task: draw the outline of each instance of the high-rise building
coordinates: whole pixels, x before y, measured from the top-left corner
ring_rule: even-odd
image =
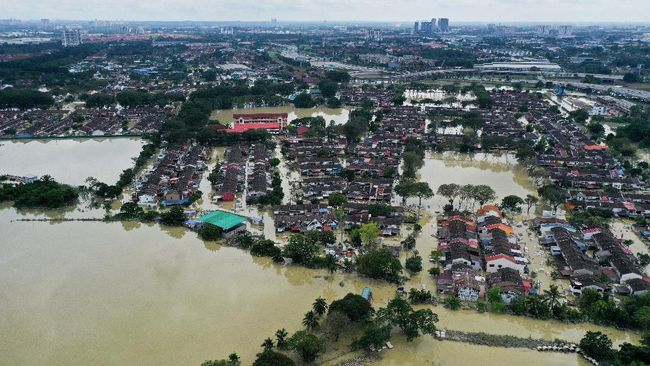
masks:
[[[442,32],[448,32],[449,30],[449,19],[447,18],[440,18],[438,21],[438,29]]]
[[[81,40],[80,31],[77,29],[70,29],[64,28],[62,31],[62,45],[65,47],[72,47],[77,46],[81,44]]]
[[[413,34],[418,34],[420,30],[419,27],[420,25],[418,21],[415,21],[414,23]]]
[[[437,28],[436,18],[431,18],[431,22],[432,32],[434,32],[438,29]]]

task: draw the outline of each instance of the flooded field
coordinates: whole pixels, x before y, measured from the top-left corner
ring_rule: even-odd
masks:
[[[0,141],[0,174],[25,175],[41,176],[48,174],[58,181],[73,185],[83,185],[87,177],[92,177],[111,185],[117,181],[122,170],[132,167],[133,163],[131,159],[137,157],[140,152],[144,142],[136,138],[86,138],[78,139],[35,140],[23,141],[18,140],[6,141]]]
[[[296,108],[291,105],[289,106],[254,108],[221,110],[214,111],[211,115],[210,119],[219,121],[223,124],[228,124],[232,122],[233,114],[237,114],[242,113],[246,114],[269,113],[287,113],[289,122],[295,119],[307,117],[311,117],[322,116],[328,124],[332,119],[336,125],[342,125],[348,121],[349,111],[347,108],[328,108],[324,107],[308,108]]]
[[[40,364],[45,365],[198,365],[206,359],[220,358],[237,351],[245,364],[251,364],[263,340],[282,327],[291,332],[300,329],[302,316],[317,296],[331,300],[372,287],[375,307],[383,307],[395,294],[395,285],[356,276],[275,264],[269,259],[251,257],[247,252],[200,241],[195,233],[181,228],[166,228],[155,224],[84,222],[49,223],[43,222],[15,222],[17,218],[50,217],[101,217],[102,210],[88,210],[82,207],[50,211],[13,209],[4,204],[0,209],[0,293],[0,365]],[[427,335],[408,344],[400,335],[393,340],[396,349],[383,353],[379,365],[456,365],[461,354],[464,362],[488,365],[527,363],[531,365],[584,365],[575,355],[545,353],[520,349],[491,348],[450,342],[440,342]],[[532,189],[528,177],[517,170],[514,158],[494,155],[434,154],[427,157],[420,178],[429,182],[434,190],[442,183],[476,184],[483,183],[493,186],[500,197],[507,193],[524,195]],[[480,314],[473,310],[450,311],[440,307],[432,307],[440,317],[439,328],[549,339],[559,338],[576,342],[590,329],[603,330],[617,343],[638,340],[637,334],[585,324],[569,324],[496,314]],[[433,248],[434,220],[429,220],[417,242],[417,249],[424,254]],[[347,344],[340,343],[319,361],[329,365],[356,355],[348,352]],[[434,280],[425,273],[431,263],[425,262],[425,270],[410,280],[405,286],[434,288]],[[210,188],[205,176],[199,187],[205,194],[197,206],[206,209],[218,207],[210,199]],[[442,198],[433,198],[426,212],[431,215],[441,207]],[[263,233],[274,236],[270,214],[266,213]],[[223,155],[223,149],[215,149],[211,166]],[[256,208],[243,206],[242,210],[253,213]]]

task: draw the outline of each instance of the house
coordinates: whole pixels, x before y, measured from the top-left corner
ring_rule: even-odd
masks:
[[[509,255],[503,254],[496,254],[498,255],[487,256],[485,257],[486,265],[486,272],[490,273],[494,273],[502,269],[508,268],[516,271],[521,274],[524,274],[525,264],[518,261],[513,257]]]

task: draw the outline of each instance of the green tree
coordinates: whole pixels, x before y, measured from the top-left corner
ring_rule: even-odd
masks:
[[[527,206],[527,214],[529,214],[531,207],[537,204],[538,200],[539,199],[535,196],[528,194],[524,200]]]
[[[559,205],[565,202],[565,195],[562,189],[555,185],[545,185],[537,189],[538,193],[541,198],[544,199],[547,203],[553,207],[553,211],[556,211]]]
[[[261,346],[263,348],[263,352],[271,351],[273,349],[274,345],[273,340],[270,338],[266,338],[263,342]]]
[[[277,330],[275,334],[276,338],[276,344],[278,348],[279,349],[283,350],[287,348],[287,342],[288,332],[283,328],[278,330]]]
[[[450,296],[444,299],[444,306],[449,309],[452,310],[458,310],[461,306],[461,304],[460,299],[454,296]]]
[[[601,332],[596,332],[588,331],[581,340],[579,344],[580,349],[587,355],[598,361],[604,361],[610,359],[613,351],[612,346],[613,344],[609,337]]]
[[[302,324],[309,330],[314,330],[318,328],[319,327],[318,316],[315,312],[310,310],[305,315],[303,319]]]
[[[376,247],[376,242],[379,235],[379,226],[374,222],[370,222],[362,225],[359,229],[359,233],[362,241],[364,245],[368,248],[372,249]]]
[[[219,227],[215,225],[209,224],[205,224],[199,228],[198,233],[199,237],[203,240],[208,241],[216,241],[222,238],[223,234],[223,230]]]
[[[460,195],[461,187],[460,185],[453,183],[448,184],[443,184],[438,187],[437,193],[442,196],[449,200],[449,204],[453,207],[455,199]]]
[[[402,270],[402,266],[399,260],[393,256],[390,252],[384,249],[377,249],[362,255],[357,258],[357,269],[359,273],[373,278],[382,279],[392,282],[399,282]]]
[[[291,349],[298,353],[304,362],[313,362],[319,355],[325,351],[325,342],[317,336],[306,331],[298,331],[291,336],[288,341],[289,347]]]
[[[340,335],[346,328],[350,321],[350,319],[345,314],[340,311],[329,312],[324,324],[323,329],[327,334],[334,336],[336,342],[340,336]]]
[[[165,225],[170,226],[182,226],[187,219],[186,215],[185,215],[182,207],[176,206],[161,214],[160,218],[160,222]]]
[[[336,312],[339,312],[343,314],[352,322],[358,322],[368,320],[374,312],[374,310],[369,302],[361,296],[356,294],[349,293],[341,299],[333,301],[330,305],[328,315],[329,316]]]
[[[312,307],[313,311],[319,316],[323,316],[326,312],[328,307],[327,303],[325,299],[321,297],[319,297],[313,302]]]
[[[410,257],[406,259],[405,266],[406,269],[413,274],[419,273],[422,269],[422,257],[421,257],[417,255],[416,256]]]
[[[372,321],[366,324],[363,330],[361,337],[353,340],[351,348],[356,350],[367,349],[370,347],[381,348],[391,337],[391,326],[387,324],[382,324]]]
[[[257,359],[253,362],[253,366],[295,366],[295,362],[287,356],[281,353],[273,351],[267,351],[257,354]]]
[[[519,212],[520,210],[520,206],[524,201],[523,199],[518,196],[514,195],[508,195],[503,198],[501,204],[501,209],[510,211],[515,212]]]
[[[320,249],[316,243],[303,235],[297,234],[291,236],[287,244],[283,250],[283,255],[292,259],[296,263],[308,263],[312,261]]]
[[[347,198],[343,193],[337,192],[333,192],[328,198],[328,203],[330,206],[338,208],[342,206],[346,203],[347,203]]]

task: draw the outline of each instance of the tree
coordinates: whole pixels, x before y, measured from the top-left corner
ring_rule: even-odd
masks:
[[[452,310],[458,310],[461,306],[461,304],[460,299],[454,296],[450,296],[444,299],[444,306],[449,309]]]
[[[598,361],[608,360],[612,355],[612,346],[613,344],[609,337],[601,332],[596,332],[588,331],[585,335],[581,340],[579,344],[579,348],[587,355],[593,358]]]
[[[330,274],[331,274],[337,271],[338,265],[335,255],[331,254],[327,254],[325,257],[324,264]]]
[[[203,240],[208,241],[216,241],[222,238],[223,230],[219,227],[215,225],[209,224],[205,224],[199,228],[198,233],[199,237]]]
[[[443,184],[438,187],[437,193],[442,196],[448,199],[449,200],[449,204],[453,207],[454,203],[454,200],[458,197],[460,193],[461,187],[460,185],[453,183],[449,183],[451,184]]]
[[[325,342],[317,336],[306,331],[298,331],[291,336],[288,341],[289,348],[297,352],[304,362],[312,362],[317,358],[319,354],[325,351]]]
[[[561,305],[561,301],[563,298],[563,296],[559,290],[558,286],[554,284],[551,284],[548,290],[544,290],[542,297],[542,302],[548,306],[549,313],[553,316],[556,309]]]
[[[591,122],[586,126],[587,130],[591,133],[591,135],[595,137],[599,137],[603,135],[605,131],[605,129],[602,124],[595,122]]]
[[[415,196],[419,197],[418,210],[418,215],[420,210],[422,203],[422,199],[425,198],[430,198],[434,196],[434,194],[432,190],[427,182],[418,182],[414,184],[414,190]]]
[[[310,310],[305,315],[303,319],[302,324],[309,330],[314,330],[318,328],[319,327],[318,316],[315,312]]]
[[[540,197],[546,201],[547,203],[553,207],[553,211],[556,211],[559,205],[565,202],[565,195],[563,191],[559,187],[555,185],[545,185],[537,189]]]
[[[473,197],[481,206],[487,202],[491,201],[495,199],[496,195],[495,191],[489,186],[485,185],[474,185]]]
[[[295,362],[287,356],[281,353],[273,351],[265,351],[258,354],[256,359],[252,365],[255,366],[295,366]]]
[[[323,328],[325,332],[334,336],[336,341],[338,341],[339,337],[342,332],[347,326],[349,324],[350,320],[345,314],[340,311],[335,311],[329,313],[325,321]]]
[[[395,193],[402,197],[402,203],[403,207],[406,203],[406,200],[410,197],[411,197],[415,196],[416,192],[415,194],[414,183],[410,180],[402,180],[396,185],[394,189]]]
[[[361,296],[356,294],[349,293],[341,299],[333,301],[330,305],[328,315],[329,316],[336,312],[339,312],[345,315],[349,321],[356,322],[364,321],[370,318],[374,312],[374,310],[369,302]]]
[[[280,159],[276,158],[272,158],[271,160],[270,158],[269,164],[273,167],[277,167],[280,163]]]
[[[343,206],[346,202],[347,204],[347,197],[342,193],[338,192],[335,192],[331,193],[328,199],[328,204],[333,207],[337,208]]]
[[[263,352],[271,351],[273,349],[274,345],[273,340],[270,338],[266,338],[263,342],[261,346],[263,348]]]
[[[528,194],[524,200],[527,206],[527,215],[528,215],[531,208],[533,206],[538,202],[538,198],[535,196]]]
[[[233,353],[229,355],[228,359],[216,360],[208,360],[201,363],[201,366],[240,366],[241,364],[239,357],[236,353]]]
[[[357,350],[366,349],[371,347],[380,348],[391,338],[391,326],[387,324],[380,324],[377,322],[372,321],[367,323],[360,338],[353,340],[351,348]]]
[[[338,86],[336,82],[326,79],[319,81],[319,89],[321,93],[322,96],[326,98],[330,98],[335,96],[338,88]]]
[[[359,273],[374,278],[383,279],[392,282],[398,282],[400,278],[402,267],[401,262],[388,251],[384,249],[376,249],[362,255],[357,258],[357,268]]]
[[[438,317],[429,309],[423,309],[415,311],[407,301],[401,298],[397,297],[389,301],[386,307],[379,310],[377,314],[377,320],[399,327],[406,336],[407,341],[411,341],[423,334],[431,334],[436,330],[435,325],[438,321]]]
[[[283,328],[278,330],[277,330],[275,334],[276,338],[276,342],[277,348],[282,350],[287,348],[287,340],[288,332]]]
[[[283,251],[283,255],[292,259],[296,263],[307,263],[311,262],[319,251],[319,246],[313,241],[303,235],[297,234],[290,237],[288,244],[284,247]]]
[[[182,226],[187,219],[182,207],[176,206],[161,214],[160,218],[160,222],[165,225],[172,226]]]
[[[375,247],[377,239],[379,235],[379,226],[374,222],[370,222],[362,225],[359,229],[359,233],[362,241],[366,246],[366,247],[371,249]]]
[[[419,273],[422,269],[422,257],[415,255],[417,256],[410,257],[406,259],[405,266],[406,269],[413,274]]]
[[[623,81],[626,83],[636,83],[640,81],[640,78],[638,74],[636,73],[625,73],[623,77]]]
[[[315,313],[319,316],[323,316],[326,312],[328,307],[326,300],[321,297],[318,297],[314,302],[312,305],[312,308],[314,312]]]
[[[589,118],[589,114],[586,110],[582,109],[576,109],[578,110],[571,111],[569,114],[574,120],[576,123],[580,123],[583,124]]]
[[[310,94],[308,93],[302,93],[298,95],[297,95],[294,100],[293,102],[295,107],[298,108],[310,108],[314,107],[315,103]]]
[[[428,270],[429,274],[435,277],[436,277],[441,274],[440,273],[441,271],[439,267],[433,267]]]
[[[416,239],[414,235],[413,234],[409,234],[401,243],[403,248],[408,251],[409,251],[415,248],[416,244]]]
[[[501,205],[501,209],[515,212],[521,211],[519,206],[525,201],[523,199],[515,195],[508,195],[502,199]]]

